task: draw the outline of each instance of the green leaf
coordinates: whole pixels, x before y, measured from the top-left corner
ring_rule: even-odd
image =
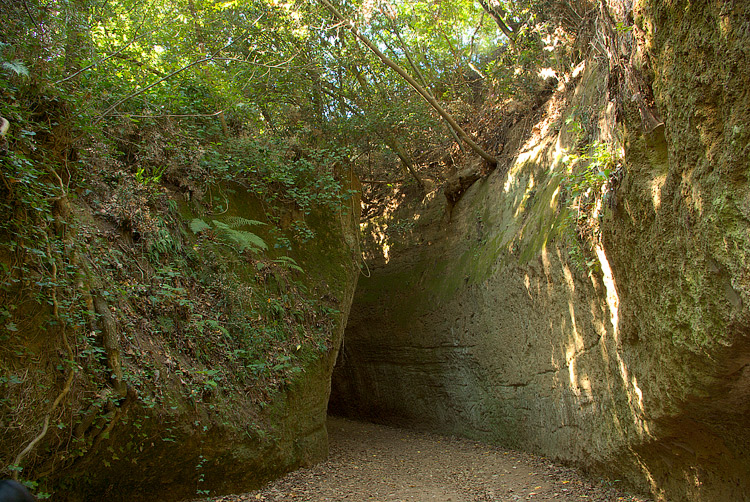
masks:
[[[245,218],[238,216],[231,216],[224,219],[231,228],[237,228],[243,226],[266,225],[266,223],[259,221]]]
[[[253,247],[262,250],[267,250],[268,247],[264,240],[255,234],[250,232],[240,231],[235,231],[226,236],[236,243],[243,250],[247,249],[254,250]]]
[[[18,75],[29,77],[29,72],[25,65],[19,60],[17,60],[10,62],[3,62],[2,65],[3,68],[11,71]]]
[[[304,273],[304,271],[297,263],[294,259],[288,256],[281,256],[273,261],[278,264],[301,273]]]
[[[253,252],[256,252],[260,250],[267,250],[268,246],[262,238],[251,232],[235,230],[226,224],[212,219],[213,224],[223,237],[237,245],[239,251],[249,250]]]
[[[196,234],[202,232],[211,228],[211,226],[201,219],[197,218],[190,221],[190,229]]]

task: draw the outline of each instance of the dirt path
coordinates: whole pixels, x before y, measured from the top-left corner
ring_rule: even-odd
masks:
[[[296,471],[258,491],[210,499],[215,502],[259,501],[304,501],[308,502],[339,501],[376,501],[385,502],[408,501],[470,502],[501,501],[552,501],[561,502],[602,501],[647,502],[643,499],[624,494],[602,485],[596,486],[583,480],[575,470],[560,466],[538,457],[503,449],[464,439],[458,439],[333,418],[328,423],[330,439],[330,456],[328,461],[310,468]]]

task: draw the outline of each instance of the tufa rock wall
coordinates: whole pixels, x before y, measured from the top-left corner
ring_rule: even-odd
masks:
[[[613,81],[618,69],[589,62],[572,96],[561,89],[527,128],[517,132],[516,151],[509,165],[470,187],[449,214],[442,195],[403,204],[393,215],[368,222],[371,277],[360,279],[334,378],[330,409],[335,413],[464,435],[568,461],[666,501],[748,500],[750,489],[750,275],[747,264],[750,250],[750,152],[748,48],[750,44],[749,7],[744,2],[653,2],[638,3],[632,11],[612,9],[614,15],[635,17],[630,80]],[[622,148],[619,168],[587,221],[599,230],[587,236],[588,248],[574,232],[579,214],[569,208],[565,155],[577,144],[575,134],[564,124],[570,116]],[[645,104],[664,121],[662,126],[644,128],[643,95],[634,97],[639,85],[652,89],[654,102]],[[619,94],[608,91],[619,84],[625,90]]]

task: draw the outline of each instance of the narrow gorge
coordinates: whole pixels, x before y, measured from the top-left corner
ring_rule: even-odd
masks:
[[[19,481],[40,500],[87,501],[288,500],[304,488],[306,500],[386,499],[484,501],[537,496],[537,500],[653,500],[657,502],[750,502],[750,2],[742,0],[243,0],[218,2],[185,0],[27,0],[0,6],[0,227],[0,477]],[[361,492],[359,466],[371,467]],[[430,474],[419,469],[428,450]],[[463,463],[444,465],[455,454]]]

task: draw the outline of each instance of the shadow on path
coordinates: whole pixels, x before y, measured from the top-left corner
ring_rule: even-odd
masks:
[[[465,439],[447,437],[331,417],[328,422],[330,441],[330,456],[327,462],[293,472],[258,491],[209,499],[214,502],[261,501],[271,502],[286,501],[320,502],[327,501],[375,501],[386,502],[409,501],[472,502],[476,501],[643,502],[647,500],[625,494],[605,485],[588,482],[574,469],[561,466],[543,458],[504,449]]]

